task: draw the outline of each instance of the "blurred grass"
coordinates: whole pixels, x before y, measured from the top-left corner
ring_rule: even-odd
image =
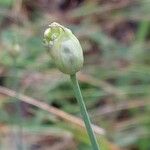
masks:
[[[43,31],[50,22],[57,21],[71,28],[79,38],[83,47],[85,58],[85,63],[81,73],[88,75],[86,84],[79,74],[79,78],[83,94],[85,101],[94,123],[99,125],[107,130],[106,138],[125,149],[149,150],[150,128],[149,110],[150,87],[150,29],[150,0],[135,0],[131,1],[125,0],[118,0],[118,2],[108,1],[85,1],[80,3],[77,1],[72,4],[68,2],[64,3],[55,1],[52,5],[47,4],[46,1],[33,2],[24,0],[17,3],[19,1],[4,0],[0,0],[0,84],[9,88],[14,87],[14,80],[19,80],[19,90],[26,94],[44,101],[53,106],[75,115],[80,116],[78,106],[74,98],[70,85],[68,81],[68,77],[56,71],[54,66],[48,56],[42,42]],[[62,129],[69,130],[76,139],[76,143],[81,150],[90,149],[88,144],[88,137],[76,129],[69,129],[67,124],[63,123],[56,118],[35,107],[30,107],[26,104],[21,104],[23,116],[23,125],[30,129],[30,125],[42,127],[41,132],[48,125],[49,127],[56,126]],[[5,100],[0,96],[0,124],[12,125],[18,125],[18,121],[15,115],[14,105],[17,101]],[[103,108],[108,109],[112,106],[122,105],[126,106],[130,102],[135,102],[135,100],[144,103],[141,107],[127,108],[123,110],[116,111],[115,106],[113,113],[109,113],[105,115],[98,114]],[[18,44],[20,48],[20,53],[16,60],[16,72],[14,69],[12,53],[15,44]],[[103,150],[107,150],[109,144],[101,137],[100,141],[104,146]],[[109,93],[109,88],[117,92],[117,94]],[[90,80],[89,76],[98,81],[96,85],[93,80]],[[104,84],[100,84],[102,80],[108,86],[103,88]],[[119,96],[120,90],[124,96]],[[10,114],[13,121],[11,123]]]

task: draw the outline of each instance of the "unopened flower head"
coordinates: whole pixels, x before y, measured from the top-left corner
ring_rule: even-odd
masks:
[[[67,28],[59,24],[54,22],[55,23],[50,24],[48,28],[45,30],[44,35],[44,42],[47,47],[48,47],[50,55],[53,61],[61,72],[68,74],[74,74],[77,72],[82,68],[83,64],[83,52],[80,44],[78,40],[71,31]]]
[[[21,51],[20,45],[19,44],[15,44],[10,46],[12,47],[8,49],[9,53],[11,56],[12,57],[16,58],[20,55]]]

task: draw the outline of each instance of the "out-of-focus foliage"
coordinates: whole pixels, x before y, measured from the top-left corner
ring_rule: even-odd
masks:
[[[13,1],[14,0],[0,0],[0,4],[1,6],[8,7],[12,5]]]
[[[54,21],[58,22],[72,29],[73,33],[79,38],[84,51],[85,61],[84,66],[78,77],[80,81],[82,92],[91,117],[92,122],[106,129],[106,139],[102,137],[101,141],[104,150],[108,148],[108,143],[104,140],[108,139],[123,149],[149,150],[150,132],[150,121],[149,117],[150,111],[150,22],[150,0],[94,0],[96,1],[80,0],[49,1],[43,0],[34,1],[26,0],[0,0],[0,85],[41,100],[53,106],[76,116],[80,117],[79,108],[73,94],[71,86],[69,82],[69,77],[59,72],[51,61],[42,43],[43,33],[47,26]],[[23,127],[28,130],[37,128],[36,132],[45,131],[52,130],[56,131],[53,135],[60,135],[57,131],[59,129],[69,132],[72,143],[74,149],[85,150],[90,149],[87,135],[78,131],[56,117],[42,110],[19,101],[15,98],[5,98],[0,93],[0,124],[8,125],[10,128],[15,126]],[[19,49],[19,54],[14,56],[16,45]],[[50,138],[48,141],[54,143],[60,139],[54,138],[53,142]],[[18,138],[14,138],[14,143],[18,143]],[[16,134],[20,137],[20,131],[17,130]],[[28,145],[23,144],[25,148]]]

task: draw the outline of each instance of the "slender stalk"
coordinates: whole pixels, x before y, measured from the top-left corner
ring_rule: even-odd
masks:
[[[15,138],[16,142],[16,148],[19,150],[23,150],[23,142],[22,135],[23,137],[22,133],[23,135],[22,130],[22,112],[20,104],[20,102],[15,100],[19,99],[18,98],[18,92],[16,95],[16,97],[13,97],[14,101],[17,101],[15,102],[16,116],[16,122],[18,126],[18,130],[16,134],[16,140]],[[16,77],[13,81],[13,88],[17,91],[19,90],[19,81],[17,77],[18,77],[18,73],[19,73],[17,69],[17,63],[16,58],[13,58],[13,68],[12,66],[13,75],[16,75]]]
[[[85,125],[90,139],[93,149],[94,150],[99,150],[99,147],[97,142],[96,137],[91,126],[91,122],[88,114],[87,111],[83,98],[81,92],[80,87],[77,80],[75,73],[74,75],[70,75],[70,77],[72,84],[75,95],[77,100],[80,107],[80,109]]]

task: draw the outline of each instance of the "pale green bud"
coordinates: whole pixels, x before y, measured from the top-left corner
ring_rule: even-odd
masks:
[[[59,24],[54,22],[55,23],[50,24],[48,29],[45,30],[44,35],[44,42],[47,47],[48,47],[50,55],[53,61],[61,72],[68,74],[74,74],[80,70],[82,68],[83,64],[83,52],[80,44],[78,40],[71,31],[67,28]]]
[[[9,49],[9,53],[12,57],[16,58],[20,55],[21,51],[20,45],[19,44],[16,44],[12,45],[13,46]]]

